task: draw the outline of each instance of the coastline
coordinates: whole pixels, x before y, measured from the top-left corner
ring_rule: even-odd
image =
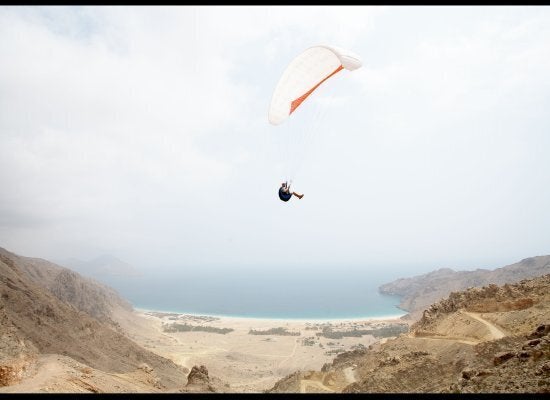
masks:
[[[199,313],[193,313],[169,310],[165,310],[151,309],[139,307],[134,307],[134,309],[137,313],[144,314],[148,313],[169,314],[199,318],[203,317],[208,318],[214,318],[220,320],[226,320],[228,321],[235,320],[267,322],[277,322],[314,323],[333,323],[356,322],[394,321],[401,322],[400,318],[408,314],[404,310],[401,314],[378,316],[373,316],[330,318],[324,318],[282,317],[278,318],[274,317],[256,317],[232,315],[222,315]]]

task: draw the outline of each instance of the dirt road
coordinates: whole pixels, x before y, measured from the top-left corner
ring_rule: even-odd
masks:
[[[481,317],[481,315],[482,314],[463,311],[463,314],[467,315],[472,318],[486,325],[494,339],[499,339],[506,336],[506,332],[505,332],[501,329],[492,323],[486,320]]]

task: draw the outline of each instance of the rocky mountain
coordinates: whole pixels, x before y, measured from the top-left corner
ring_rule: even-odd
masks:
[[[550,393],[550,273],[536,278],[522,280],[514,284],[497,285],[493,284],[452,293],[446,298],[428,307],[420,320],[413,324],[409,332],[368,347],[339,354],[332,363],[325,364],[320,371],[298,371],[279,381],[269,392],[287,393],[292,392],[396,393]]]
[[[119,307],[128,310],[132,309],[131,304],[121,297],[111,288],[90,278],[86,278],[66,268],[61,267],[48,261],[40,259],[20,256],[9,252],[4,249],[0,248],[0,259],[14,264],[32,282],[43,287],[60,300],[70,304],[77,309],[105,322],[112,321],[111,316],[115,308]]]
[[[110,277],[120,276],[125,277],[139,276],[142,273],[137,268],[111,255],[102,255],[89,261],[85,261],[74,258],[72,258],[56,261],[60,265],[66,267],[76,272],[85,276],[90,277],[104,281]]]
[[[127,310],[132,307],[112,290],[96,282],[82,277],[74,272],[43,260],[19,256],[0,248],[0,387],[15,384],[24,377],[36,372],[37,365],[47,363],[58,368],[63,364],[79,371],[95,371],[104,375],[106,379],[118,379],[126,381],[137,374],[145,374],[141,381],[148,391],[163,390],[177,390],[185,387],[187,370],[171,361],[141,347],[124,335],[111,316],[117,310]],[[57,359],[50,359],[57,354]]]
[[[453,291],[463,290],[472,287],[478,287],[492,283],[499,285],[518,282],[519,280],[539,276],[550,273],[550,255],[527,258],[516,263],[492,270],[484,269],[477,269],[473,271],[455,271],[449,268],[444,268],[425,274],[413,277],[399,279],[380,286],[379,291],[384,294],[397,295],[402,297],[399,307],[410,313],[410,319],[415,320],[420,317],[422,311],[430,305],[446,297]]]

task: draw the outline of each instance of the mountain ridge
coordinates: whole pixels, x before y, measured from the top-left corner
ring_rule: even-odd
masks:
[[[142,271],[130,264],[110,254],[102,254],[88,261],[81,260],[76,258],[68,258],[61,260],[57,260],[56,263],[67,268],[86,276],[101,280],[112,276],[123,277],[133,277],[142,275]]]
[[[479,287],[493,283],[501,285],[507,283],[513,283],[522,279],[534,277],[550,272],[550,255],[545,255],[525,258],[518,262],[491,270],[479,268],[471,271],[456,271],[450,268],[441,268],[424,274],[411,277],[398,279],[380,286],[378,291],[383,294],[402,296],[398,307],[409,313],[408,318],[412,320],[419,318],[424,309],[447,296],[453,291],[463,290],[469,287]]]

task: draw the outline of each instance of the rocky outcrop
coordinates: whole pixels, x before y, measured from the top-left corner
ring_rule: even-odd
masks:
[[[464,291],[458,292],[452,292],[447,298],[429,306],[423,313],[421,319],[411,326],[411,331],[419,334],[430,329],[432,322],[436,321],[443,315],[452,313],[462,309],[473,312],[505,312],[522,310],[532,307],[539,301],[540,297],[548,293],[550,286],[550,273],[537,279],[523,280],[515,284],[505,284],[502,286],[492,284],[479,288],[470,288]]]
[[[208,375],[208,371],[206,367],[202,365],[198,367],[197,366],[193,366],[190,372],[187,377],[188,382],[187,385],[200,384],[208,384],[210,380]]]
[[[546,336],[550,333],[550,324],[542,324],[537,327],[535,331],[531,333],[528,337],[529,339],[540,338]],[[538,344],[538,341],[532,341],[533,343]]]
[[[203,365],[198,366],[194,365],[189,373],[187,377],[187,383],[184,388],[180,390],[180,392],[197,393],[224,393],[231,392],[230,385],[222,381],[218,378],[210,376],[207,368]]]
[[[15,384],[20,382],[21,380],[26,374],[33,364],[35,360],[25,357],[21,359],[14,359],[4,360],[0,365],[0,386],[6,386]]]
[[[548,332],[544,333],[544,329],[537,329],[529,335],[521,335],[503,340],[499,340],[489,344],[480,344],[478,350],[480,354],[494,352],[493,357],[481,357],[474,360],[467,368],[463,370],[455,383],[451,384],[450,388],[451,392],[468,393],[550,393],[550,339]],[[535,336],[539,337],[535,340],[528,339]],[[542,332],[543,336],[539,336]]]
[[[8,318],[4,313],[4,306],[0,304],[0,387],[18,383],[32,368],[36,361],[38,352],[35,346],[30,342],[21,337],[16,327],[11,324]]]

